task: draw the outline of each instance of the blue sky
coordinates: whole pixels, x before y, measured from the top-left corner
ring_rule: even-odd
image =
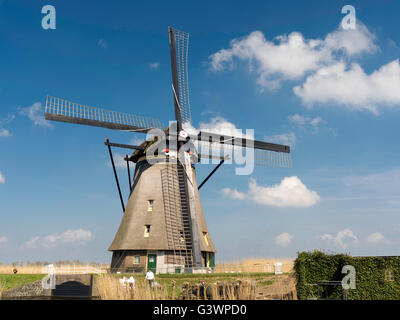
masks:
[[[237,260],[252,257],[280,257],[295,256],[297,251],[319,249],[362,255],[398,255],[400,228],[400,175],[399,156],[400,84],[398,15],[400,4],[393,1],[306,1],[201,2],[55,1],[3,1],[0,6],[0,261],[79,259],[86,261],[109,261],[111,256],[107,249],[119,225],[122,214],[104,139],[126,143],[143,139],[143,135],[83,126],[45,122],[42,117],[46,94],[94,106],[167,120],[173,118],[173,107],[167,26],[172,26],[190,33],[189,64],[189,85],[194,126],[232,125],[241,129],[255,129],[255,138],[292,144],[293,165],[291,169],[256,167],[251,176],[237,176],[233,165],[223,166],[200,192],[210,233],[218,250],[217,261]],[[356,8],[357,30],[341,30],[342,7],[349,3]],[[42,7],[51,3],[56,9],[56,30],[45,30],[41,27]],[[213,166],[199,165],[197,169],[198,181],[206,176]],[[125,169],[118,170],[126,199],[127,181]]]

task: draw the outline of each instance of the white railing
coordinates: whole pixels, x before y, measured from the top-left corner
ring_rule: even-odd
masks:
[[[82,265],[61,265],[59,266],[51,266],[52,270],[54,270],[54,274],[99,274],[106,273],[108,270],[104,267],[98,267],[87,265],[86,266]],[[49,267],[50,266],[44,266],[43,269],[43,273],[48,273]]]
[[[267,263],[265,264],[252,265],[230,264],[218,264],[214,269],[214,273],[250,273],[248,272],[255,273],[274,273],[278,274],[287,272],[291,272],[293,269],[293,264],[289,264],[281,263],[279,266],[275,263]]]
[[[291,272],[293,271],[293,263],[281,263],[269,263],[252,265],[230,264],[217,264],[214,268],[204,267],[193,267],[187,268],[178,265],[174,266],[164,266],[160,267],[158,266],[152,271],[158,274],[184,274],[191,273],[195,274],[220,273],[272,273],[279,274]],[[133,273],[142,274],[147,271],[143,265],[142,267],[130,270],[132,268],[112,268],[110,271],[114,273],[125,274],[129,274]]]

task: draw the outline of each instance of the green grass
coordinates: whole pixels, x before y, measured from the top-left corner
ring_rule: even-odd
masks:
[[[258,285],[263,286],[267,286],[272,284],[274,282],[270,280],[264,280],[266,281],[261,281],[257,282]]]
[[[42,274],[0,274],[0,291],[4,291],[12,288],[20,286],[24,284],[33,282],[42,279],[46,276]]]

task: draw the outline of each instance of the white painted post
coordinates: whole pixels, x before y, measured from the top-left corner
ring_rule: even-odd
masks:
[[[276,274],[280,274],[284,273],[282,271],[282,263],[278,262],[274,264],[274,273]]]

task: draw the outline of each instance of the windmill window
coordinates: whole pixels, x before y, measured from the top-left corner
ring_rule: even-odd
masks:
[[[207,234],[207,232],[203,232],[203,237],[205,242],[208,247],[209,244]]]
[[[140,262],[140,256],[135,256],[134,259],[134,264],[139,264]]]
[[[145,225],[145,228],[144,237],[149,237],[150,231],[151,226],[149,225]]]
[[[386,269],[385,272],[385,280],[388,281],[394,281],[394,278],[392,270],[388,269]]]
[[[155,200],[148,200],[147,203],[147,211],[149,212],[153,211],[154,201]]]

